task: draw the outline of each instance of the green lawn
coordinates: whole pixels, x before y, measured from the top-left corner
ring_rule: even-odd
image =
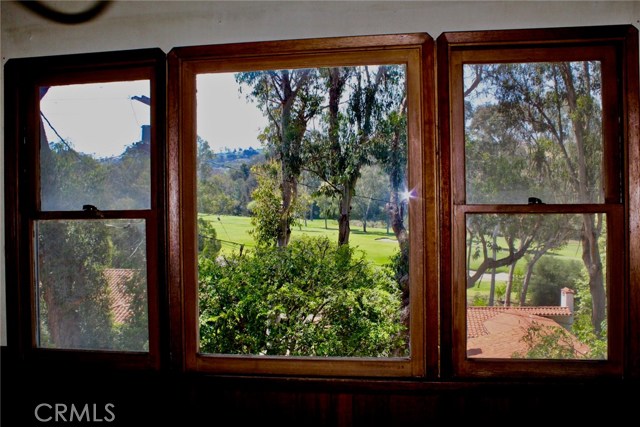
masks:
[[[385,228],[368,227],[368,233],[363,233],[361,228],[352,226],[350,237],[350,244],[365,252],[367,259],[377,265],[384,265],[388,263],[391,256],[398,251],[397,241],[391,231],[388,235]],[[218,239],[222,240],[222,253],[228,254],[239,251],[239,244],[245,245],[245,250],[250,250],[255,244],[253,238],[249,233],[252,227],[249,217],[222,215],[200,215],[205,219],[213,223],[216,230]],[[315,236],[325,236],[337,242],[338,226],[337,221],[329,220],[325,230],[325,222],[322,218],[308,221],[306,225],[292,227],[292,240],[302,235]],[[571,241],[562,248],[549,252],[548,256],[554,256],[581,261],[581,244],[576,241]],[[486,278],[473,288],[468,290],[467,294],[470,300],[477,294],[485,296],[489,294],[490,281]],[[526,266],[526,259],[521,259],[516,265],[516,274],[524,275]],[[481,257],[471,261],[471,270],[477,268],[481,261]],[[508,272],[508,267],[500,267],[496,272],[503,273]],[[496,286],[505,284],[505,280],[496,280]],[[498,244],[506,249],[506,242],[498,240]],[[500,258],[505,255],[506,251],[501,251],[497,253]],[[514,293],[511,298],[518,298]]]
[[[392,232],[387,234],[386,229],[367,227],[367,233],[363,233],[361,228],[356,229],[352,224],[350,238],[350,245],[364,251],[367,259],[378,265],[384,265],[388,263],[391,256],[398,251],[398,244]],[[248,250],[255,245],[253,238],[249,233],[252,227],[249,217],[222,215],[199,215],[203,218],[211,222],[216,230],[217,238],[222,240],[222,253],[239,252],[239,244],[243,244]],[[337,220],[329,220],[325,230],[325,222],[323,219],[307,220],[307,225],[292,227],[292,240],[302,235],[315,236],[325,236],[337,242],[338,230]]]
[[[580,242],[572,240],[561,248],[547,252],[551,255],[567,259],[573,259],[581,261],[581,246]],[[507,245],[503,238],[498,238],[497,244],[500,247],[505,249],[497,252],[497,258],[501,258],[508,255]],[[526,266],[526,261],[522,259],[516,264],[516,274],[524,274]],[[480,257],[471,260],[470,265],[471,270],[476,270],[483,260],[482,253],[482,251]],[[504,266],[497,269],[497,272],[508,272],[509,266]],[[477,249],[481,251],[481,244],[474,244],[472,251],[475,252]],[[488,255],[492,255],[490,251]]]
[[[577,241],[570,241],[561,248],[549,252],[544,256],[579,261],[582,265],[581,252],[581,244]],[[467,299],[470,304],[475,296],[484,297],[488,297],[490,293],[490,279],[488,275],[492,271],[486,271],[486,276],[476,283],[474,287],[467,290]],[[515,274],[524,276],[528,260],[526,256],[518,261],[515,268]],[[507,255],[506,247],[506,243],[503,238],[499,238],[497,243],[501,247],[506,249],[497,253],[497,257],[501,258]],[[476,270],[484,258],[481,256],[476,259],[471,258],[470,267],[471,270]],[[496,273],[508,273],[509,266],[505,266],[496,269]],[[500,286],[506,286],[506,280],[502,280],[498,278],[495,281],[497,289]],[[514,291],[511,297],[512,301],[517,301],[519,297]],[[480,245],[474,245],[473,250],[480,249]]]

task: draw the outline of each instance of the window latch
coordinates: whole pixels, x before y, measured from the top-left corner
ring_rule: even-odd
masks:
[[[98,217],[102,217],[103,216],[99,209],[96,206],[88,204],[86,204],[82,206],[83,211],[86,212],[90,212],[94,214]]]
[[[541,199],[534,197],[529,197],[528,199],[528,203],[529,205],[536,204],[544,204]]]

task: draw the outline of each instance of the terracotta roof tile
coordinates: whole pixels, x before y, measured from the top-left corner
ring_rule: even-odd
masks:
[[[490,307],[467,307],[467,337],[470,338],[486,335],[488,333],[483,323],[501,313],[509,313],[534,316],[551,317],[568,317],[573,315],[568,307],[554,306],[513,307],[492,306]]]
[[[110,290],[111,308],[113,315],[114,323],[126,323],[126,322],[131,314],[130,306],[131,300],[131,295],[126,293],[126,284],[133,276],[136,270],[130,269],[104,269],[103,274],[107,280]]]
[[[512,358],[515,353],[526,354],[528,350],[527,345],[522,340],[528,330],[534,323],[542,326],[554,328],[563,328],[552,318],[572,315],[567,307],[497,307],[467,307],[467,356],[477,358]],[[586,354],[590,349],[575,339],[574,347],[579,354]]]

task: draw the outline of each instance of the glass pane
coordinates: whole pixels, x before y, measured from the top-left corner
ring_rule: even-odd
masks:
[[[593,61],[580,62],[497,64],[470,64],[464,66],[466,201],[471,204],[527,204],[530,198],[545,203],[603,203],[603,174],[602,101],[600,63]]]
[[[86,203],[102,210],[150,209],[150,81],[137,81],[85,84],[45,87],[40,88],[41,141],[40,146],[40,175],[41,209],[50,211],[63,210],[81,210]]]
[[[38,342],[40,347],[52,348],[141,351],[148,351],[147,289],[145,220],[109,220],[39,221],[35,224],[37,296]]]
[[[606,246],[606,219],[604,214],[551,214],[545,215],[473,214],[467,216],[467,356],[471,358],[586,359],[607,359]],[[582,257],[585,250],[591,257]]]
[[[359,357],[403,357],[409,354],[408,200],[413,194],[407,188],[407,144],[405,67],[399,65],[377,66],[367,66],[198,75],[197,80],[197,191],[199,258],[200,350],[205,353],[269,355]]]

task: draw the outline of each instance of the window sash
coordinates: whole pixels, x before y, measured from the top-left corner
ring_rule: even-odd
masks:
[[[9,152],[9,158],[16,158],[16,168],[6,170],[20,186],[21,192],[15,195],[16,205],[8,207],[9,215],[20,218],[19,223],[9,225],[10,232],[19,236],[21,249],[7,255],[8,261],[15,260],[15,270],[8,272],[8,277],[18,277],[18,288],[8,293],[22,303],[7,315],[15,326],[9,330],[9,342],[20,354],[38,363],[77,362],[89,364],[105,364],[115,367],[134,367],[144,369],[158,369],[160,365],[160,284],[164,280],[159,261],[163,257],[164,189],[163,179],[164,155],[165,55],[158,48],[123,52],[71,55],[58,57],[17,60],[7,66],[7,79],[14,82],[9,99],[16,105],[13,118],[17,130],[11,136],[17,149]],[[33,236],[36,223],[41,220],[90,221],[104,219],[141,219],[145,221],[148,335],[149,351],[136,352],[112,350],[93,350],[39,347],[37,338],[39,329],[37,292],[35,287],[37,255]],[[40,211],[40,120],[39,88],[45,86],[142,80],[149,80],[151,100],[150,113],[151,134],[150,161],[150,205],[149,209],[89,211],[83,211],[81,206],[72,211]]]
[[[557,205],[539,206],[529,210],[527,205],[488,207],[481,205],[453,207],[453,230],[452,277],[451,285],[452,301],[453,343],[452,356],[458,375],[467,377],[516,376],[524,377],[537,376],[548,376],[563,377],[575,375],[606,376],[620,375],[623,361],[624,311],[624,257],[614,256],[620,252],[620,243],[624,241],[624,208],[620,205],[583,205],[566,207]],[[541,360],[519,359],[483,359],[467,357],[467,266],[466,261],[467,215],[472,213],[531,214],[537,215],[552,214],[560,214],[603,213],[607,215],[607,245],[606,250],[607,258],[606,283],[607,305],[608,354],[606,360],[565,360],[553,359]]]
[[[178,124],[169,131],[183,142],[178,146],[170,146],[170,159],[182,159],[169,165],[170,181],[177,185],[169,190],[177,205],[170,206],[170,218],[177,216],[179,220],[170,224],[170,239],[179,251],[172,254],[173,277],[180,278],[183,295],[182,306],[184,310],[184,365],[187,370],[226,373],[360,376],[424,376],[427,358],[430,364],[427,375],[435,375],[437,353],[436,335],[425,325],[435,320],[437,309],[434,298],[425,308],[426,294],[436,291],[424,286],[426,274],[435,274],[435,240],[425,240],[425,229],[435,226],[434,182],[424,171],[433,170],[433,144],[426,143],[432,136],[433,129],[421,121],[422,116],[431,110],[430,99],[423,97],[432,81],[424,74],[432,51],[430,39],[424,35],[395,36],[330,39],[290,42],[275,42],[174,49],[170,55],[170,76],[180,76],[176,84],[170,87],[170,97],[176,100],[177,109],[170,113],[170,122]],[[410,247],[410,358],[332,358],[214,355],[198,353],[198,317],[197,268],[195,183],[195,83],[197,74],[202,73],[360,65],[367,64],[405,64],[408,100],[408,179],[410,187],[416,187],[421,196],[410,201],[409,229]],[[425,211],[433,213],[427,222]],[[181,275],[176,267],[182,266]]]
[[[620,98],[618,49],[612,44],[603,42],[592,33],[584,39],[569,31],[557,31],[557,38],[549,39],[555,32],[541,30],[526,34],[522,31],[478,32],[445,34],[438,40],[440,49],[439,80],[444,89],[440,92],[443,109],[441,117],[444,167],[450,184],[444,186],[444,200],[450,199],[444,206],[443,237],[447,236],[446,228],[451,227],[451,242],[445,241],[444,257],[451,256],[450,263],[443,259],[442,269],[444,281],[441,291],[444,349],[442,355],[444,373],[461,377],[612,376],[619,376],[623,371],[625,324],[624,306],[627,257],[625,238],[627,234],[623,174],[624,168],[620,149],[624,142],[618,123],[624,101]],[[601,213],[607,214],[607,255],[607,283],[608,357],[607,361],[483,359],[467,357],[466,310],[466,216],[472,213]],[[602,68],[603,150],[602,177],[605,197],[602,204],[572,204],[530,205],[491,204],[475,205],[466,203],[465,186],[463,64],[574,61],[578,60],[599,60]]]

